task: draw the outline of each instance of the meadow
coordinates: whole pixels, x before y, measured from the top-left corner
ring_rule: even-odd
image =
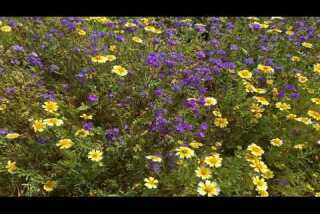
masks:
[[[119,196],[124,197],[159,196],[164,197],[228,197],[239,196],[260,197],[289,196],[310,197],[320,197],[320,18],[316,17],[0,17],[0,196],[39,196],[44,197],[57,196],[72,197],[76,196],[99,197]]]

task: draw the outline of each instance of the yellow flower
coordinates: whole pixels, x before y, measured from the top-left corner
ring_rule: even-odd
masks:
[[[149,19],[147,18],[142,18],[141,21],[144,25],[149,25]]]
[[[290,104],[289,104],[282,102],[277,102],[276,104],[276,108],[277,108],[282,111],[288,110],[292,108],[291,107]]]
[[[265,82],[269,85],[273,85],[273,83],[274,81],[270,79],[269,79]]]
[[[113,52],[117,50],[115,49],[118,48],[114,45],[111,45],[109,48],[109,50]]]
[[[80,129],[76,131],[75,136],[84,137],[86,137],[90,135],[90,132],[88,130],[82,129]]]
[[[266,89],[260,88],[256,88],[256,92],[259,94],[265,94],[266,93]]]
[[[205,167],[199,167],[194,171],[196,172],[196,176],[199,177],[204,180],[211,178],[212,175],[210,169]]]
[[[257,89],[254,87],[256,86],[254,86],[250,83],[246,81],[243,81],[243,83],[245,87],[246,92],[249,93],[257,92]]]
[[[10,26],[6,25],[4,27],[3,25],[0,29],[2,32],[11,32],[12,30],[12,28]]]
[[[316,104],[319,105],[320,105],[320,98],[312,98],[311,101]]]
[[[314,129],[315,128],[317,131],[320,131],[320,124],[316,123],[312,125]]]
[[[146,158],[153,161],[154,162],[160,162],[158,163],[162,162],[162,161],[161,157],[153,155],[148,155],[150,156],[146,156]]]
[[[197,149],[203,146],[203,144],[199,142],[195,141],[192,141],[190,144],[190,145],[193,149]]]
[[[156,189],[158,185],[158,180],[153,177],[149,177],[144,179],[145,184],[144,185],[149,189]]]
[[[318,63],[313,65],[313,70],[315,73],[320,75],[320,64]]]
[[[80,117],[86,120],[92,120],[93,116],[90,114],[88,115],[84,113],[84,115],[83,113]]]
[[[78,35],[83,36],[87,35],[86,34],[86,31],[85,31],[82,29],[78,28],[77,31]]]
[[[307,42],[303,42],[302,45],[303,47],[307,48],[311,48],[314,46],[312,44]]]
[[[303,144],[298,144],[294,146],[295,149],[299,149],[302,150],[303,149],[305,145]]]
[[[200,195],[205,196],[207,196],[206,195],[210,197],[214,196],[218,196],[220,192],[221,191],[216,182],[212,182],[208,180],[204,181],[206,182],[201,182],[198,184],[198,188],[197,191]]]
[[[73,140],[67,139],[61,139],[61,141],[60,139],[56,145],[59,147],[61,148],[59,149],[68,149],[70,148],[75,144],[71,141]]]
[[[294,34],[295,33],[291,30],[287,30],[286,33],[286,34],[290,36]]]
[[[183,146],[182,146],[176,149],[176,155],[180,157],[182,159],[188,159],[195,155],[194,150],[191,149],[187,147]]]
[[[297,62],[301,61],[300,57],[296,56],[292,56],[291,59],[292,60],[290,61]]]
[[[315,197],[320,197],[320,192],[316,192],[318,193],[315,193]]]
[[[316,120],[320,120],[320,112],[315,111],[313,110],[309,110],[307,114],[311,117]]]
[[[305,125],[309,125],[312,124],[312,120],[310,118],[306,117],[299,117],[294,119],[296,120],[296,121],[304,123]]]
[[[217,104],[217,100],[215,98],[211,97],[207,97],[204,99],[205,103],[204,105],[207,106],[213,106]]]
[[[17,133],[8,133],[5,137],[5,138],[10,139],[15,139],[19,137],[21,135]]]
[[[267,74],[275,72],[274,71],[274,70],[271,66],[267,66],[265,65],[259,64],[257,68],[259,70],[262,72]]]
[[[268,197],[269,195],[269,193],[267,191],[263,190],[259,190],[258,192],[261,197]]]
[[[108,61],[108,58],[106,56],[100,55],[96,55],[98,56],[91,57],[91,61],[95,63],[104,63]]]
[[[212,111],[213,115],[217,117],[222,117],[222,115],[220,111],[219,110],[216,110]]]
[[[215,118],[214,122],[215,126],[222,128],[223,128],[227,127],[228,123],[229,123],[227,119],[226,118],[218,117],[220,118]]]
[[[256,190],[259,191],[266,191],[268,187],[266,181],[265,183],[265,179],[263,178],[258,177],[260,176],[256,176],[252,178],[253,183],[256,187]]]
[[[250,111],[254,113],[260,113],[264,112],[265,109],[260,106],[260,105],[256,103],[252,103],[252,105],[250,107]]]
[[[251,79],[252,77],[252,73],[248,70],[242,70],[238,72],[238,75],[242,78],[247,79]]]
[[[45,124],[52,127],[53,126],[60,126],[64,124],[63,120],[55,118],[47,118],[49,119],[45,119],[44,122]]]
[[[57,111],[58,109],[58,104],[56,102],[52,101],[46,101],[42,106],[42,108],[46,111],[50,113],[53,113]]]
[[[112,73],[114,73],[120,76],[126,76],[128,72],[126,68],[122,67],[123,66],[115,65],[117,66],[113,66],[112,71]]]
[[[274,173],[269,169],[268,169],[263,172],[261,173],[263,173],[262,176],[266,179],[270,179],[274,177]]]
[[[107,54],[106,59],[108,62],[112,62],[112,61],[116,60],[116,56],[112,55],[108,55]]]
[[[102,160],[103,156],[103,152],[99,150],[91,150],[88,154],[88,158],[93,161],[98,162]]]
[[[153,33],[160,34],[162,31],[161,30],[156,28],[153,26],[147,26],[143,28],[145,29],[145,30]]]
[[[205,157],[204,163],[205,162],[209,167],[213,167],[218,168],[222,166],[222,160],[223,160],[220,156],[220,154],[216,153],[215,153],[210,156]]]
[[[136,24],[131,22],[127,22],[124,26],[129,28],[130,27],[136,27],[137,25]]]
[[[49,192],[53,191],[57,184],[57,182],[55,181],[48,180],[44,185],[43,187],[45,191]]]
[[[289,120],[292,120],[296,118],[298,116],[295,114],[289,114],[285,117]]]
[[[258,102],[263,105],[267,105],[265,106],[269,105],[269,103],[267,99],[263,97],[258,96],[254,96],[254,97],[257,101]]]
[[[9,160],[7,163],[6,168],[9,173],[12,174],[16,171],[17,167],[16,166],[16,162],[13,162]]]
[[[271,144],[278,147],[282,145],[283,143],[283,141],[281,139],[277,138],[273,139],[270,141]]]
[[[33,126],[34,131],[37,132],[43,132],[46,127],[46,125],[43,120],[35,120],[32,126]]]
[[[251,161],[250,168],[251,166],[254,170],[255,171],[259,173],[265,173],[269,170],[266,164],[262,161],[258,159],[254,159]]]
[[[257,157],[259,157],[263,155],[264,154],[264,150],[259,146],[254,143],[250,145],[249,145],[247,149],[247,150],[251,152],[251,154]]]
[[[137,43],[143,43],[143,40],[140,38],[135,36],[131,38],[133,39],[132,40]]]
[[[298,80],[300,83],[304,83],[308,81],[308,78],[304,76],[300,75],[298,76]]]

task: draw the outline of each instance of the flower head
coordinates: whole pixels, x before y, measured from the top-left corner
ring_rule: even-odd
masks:
[[[15,139],[19,137],[21,135],[17,133],[8,133],[5,137],[5,138],[10,139]]]
[[[55,113],[58,109],[58,104],[56,102],[52,101],[46,101],[42,106],[42,108],[46,111],[50,113]]]
[[[12,174],[16,171],[17,167],[16,166],[16,162],[9,160],[7,163],[6,167],[8,172],[11,174]]]
[[[201,182],[198,184],[198,188],[197,190],[200,195],[205,196],[207,196],[206,195],[210,197],[214,196],[218,196],[220,192],[220,188],[218,186],[216,182],[212,182],[208,180],[204,181],[206,182]]]
[[[120,76],[126,76],[128,74],[128,70],[125,68],[121,66],[117,65],[115,66],[113,66],[112,71],[112,73],[114,73]]]
[[[57,184],[57,182],[56,181],[48,180],[44,185],[43,187],[45,191],[49,192],[53,191]]]
[[[207,179],[211,178],[212,174],[211,176],[211,172],[209,168],[203,167],[199,167],[194,171],[196,172],[196,176],[201,178],[202,179],[206,180]]]
[[[74,144],[71,139],[61,139],[61,141],[60,139],[56,145],[59,147],[61,148],[59,149],[67,149],[71,148]]]
[[[271,144],[278,147],[282,145],[283,143],[283,141],[281,139],[277,138],[273,139],[270,141]]]
[[[99,150],[91,150],[88,154],[88,158],[93,161],[98,162],[102,160],[103,156],[103,152]]]
[[[156,189],[158,185],[159,181],[158,183],[158,180],[153,177],[149,177],[144,179],[145,184],[144,185],[149,189]]]
[[[247,79],[251,79],[252,77],[252,73],[248,70],[242,70],[238,72],[238,75],[242,78]]]
[[[259,146],[253,143],[254,144],[249,145],[247,149],[247,150],[251,152],[251,154],[257,157],[263,156],[262,155],[264,152],[264,150]]]
[[[220,154],[216,153],[210,156],[207,156],[204,161],[209,167],[211,167],[218,168],[222,166],[222,157],[221,159]]]
[[[192,157],[192,155],[193,157],[195,153],[193,152],[195,151],[187,147],[183,146],[182,146],[176,149],[176,155],[180,157],[182,159],[188,159]]]

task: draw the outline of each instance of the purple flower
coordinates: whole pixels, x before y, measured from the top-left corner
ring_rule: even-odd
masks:
[[[298,93],[292,93],[291,92],[290,97],[294,99],[298,99],[300,96],[300,94]]]
[[[41,144],[45,144],[49,143],[49,138],[45,137],[39,137],[37,140],[38,143]]]
[[[195,133],[194,136],[200,138],[204,138],[205,137],[205,133],[201,131],[199,131]]]
[[[91,102],[96,102],[98,99],[99,98],[95,95],[89,95],[87,98],[88,101]]]
[[[154,53],[150,53],[148,57],[147,56],[146,64],[151,65],[149,66],[154,67],[156,68],[160,67],[160,59],[158,55],[159,54]]]
[[[291,84],[287,84],[286,87],[286,89],[292,91],[296,91],[296,87],[295,86]]]
[[[108,129],[106,132],[106,137],[108,141],[112,141],[116,140],[116,139],[119,135],[120,130],[118,129],[120,128],[110,128],[112,129]]]
[[[191,131],[193,127],[192,126],[192,125],[184,121],[183,120],[181,117],[176,117],[176,123],[177,121],[176,130],[179,133],[183,133],[187,131]]]
[[[285,95],[285,91],[284,90],[280,90],[279,94],[278,95],[279,98],[283,98]]]
[[[158,173],[157,174],[161,172],[161,165],[159,163],[155,162],[149,162],[149,167],[154,173]]]
[[[0,135],[4,135],[8,133],[8,130],[4,128],[0,128]]]
[[[41,60],[39,56],[34,52],[32,52],[32,53],[28,55],[27,60],[32,66],[37,66],[42,67],[43,65]]]
[[[205,123],[201,123],[200,126],[200,130],[207,130],[208,128],[208,124],[204,122]]]
[[[24,48],[23,47],[18,45],[14,45],[13,47],[12,45],[13,50],[17,52],[24,52]]]
[[[220,44],[219,40],[215,39],[211,40],[209,42],[210,45],[216,48],[220,45]]]
[[[160,44],[160,40],[161,42],[160,38],[156,37],[155,36],[152,40],[152,42],[154,45],[159,44]]]
[[[253,58],[248,58],[244,59],[244,64],[245,64],[249,66],[254,64],[254,62]]]
[[[91,122],[87,122],[83,124],[83,129],[88,130],[86,131],[91,131],[93,128],[93,123]]]
[[[125,40],[124,36],[120,35],[118,35],[117,34],[116,39],[118,42],[123,42]]]
[[[154,92],[157,97],[159,97],[163,95],[163,93],[162,89],[159,88],[154,91],[156,92]]]
[[[11,96],[15,94],[16,92],[16,87],[10,87],[6,89],[5,93],[7,96]]]
[[[206,55],[204,51],[200,51],[196,53],[197,58],[200,59],[205,59],[206,57]]]
[[[239,47],[237,45],[233,44],[230,45],[230,50],[237,51],[235,50],[239,50]]]

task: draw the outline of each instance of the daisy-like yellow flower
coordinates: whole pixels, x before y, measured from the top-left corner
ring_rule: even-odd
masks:
[[[146,157],[146,158],[153,161],[154,162],[160,162],[158,163],[162,162],[162,158],[158,156],[153,155],[149,155],[147,156]]]
[[[262,176],[266,179],[270,179],[274,177],[274,173],[269,169],[268,169],[263,172],[261,173],[263,173]]]
[[[266,164],[262,161],[258,159],[253,159],[250,164],[250,168],[251,166],[254,170],[255,171],[258,173],[265,173],[269,170]]]
[[[259,191],[266,191],[268,187],[266,182],[264,178],[260,178],[259,176],[256,176],[252,178],[252,181],[255,186],[256,186],[256,190]]]
[[[228,123],[229,123],[227,119],[226,118],[218,117],[219,118],[215,118],[214,122],[215,126],[222,128],[223,128],[227,127]]]
[[[274,146],[277,146],[278,147],[282,145],[283,143],[283,141],[281,139],[277,138],[273,139],[269,142]]]
[[[95,63],[104,63],[108,61],[108,58],[106,56],[100,55],[96,55],[98,56],[91,57],[91,61]]]
[[[16,166],[16,162],[9,160],[7,163],[6,168],[9,173],[12,174],[16,171],[17,167]]]
[[[320,119],[320,112],[314,111],[315,110],[310,110],[307,112],[308,116],[312,117],[314,119],[319,121]]]
[[[78,30],[76,30],[78,34],[78,35],[83,36],[87,35],[86,34],[86,31],[82,30],[84,29],[78,28],[76,29]]]
[[[112,62],[112,61],[116,60],[116,56],[112,55],[106,55],[106,59],[108,62]]]
[[[44,131],[46,127],[46,123],[42,120],[36,120],[34,121],[32,126],[35,132],[42,132]]]
[[[216,153],[215,153],[210,156],[205,157],[204,162],[210,167],[218,168],[222,166],[222,160],[223,160],[220,156],[220,154]]]
[[[140,21],[145,25],[149,25],[149,19],[147,18],[142,18]]]
[[[257,92],[257,90],[255,86],[250,83],[246,81],[243,81],[243,83],[245,87],[246,92],[249,93]]]
[[[75,134],[75,136],[80,137],[86,137],[90,135],[90,132],[89,131],[82,128],[82,129],[77,130]]]
[[[299,117],[295,118],[296,121],[304,123],[306,125],[308,125],[312,124],[312,120],[310,118],[306,117]]]
[[[98,162],[102,160],[103,158],[103,152],[99,150],[91,150],[88,154],[88,158],[93,161]]]
[[[259,64],[257,67],[258,70],[264,73],[269,74],[274,72],[274,70],[271,66],[267,66],[265,65]]]
[[[222,117],[222,115],[220,111],[219,110],[216,110],[212,111],[213,115],[217,117]]]
[[[11,32],[12,30],[12,28],[10,26],[6,25],[4,27],[3,25],[0,29],[2,32]]]
[[[121,66],[117,65],[115,66],[113,66],[112,71],[112,73],[114,73],[120,76],[126,76],[128,73],[127,69]]]
[[[194,150],[191,149],[187,147],[183,146],[180,147],[176,149],[176,154],[179,158],[184,159],[188,159],[194,156],[195,155]]]
[[[265,106],[269,105],[269,103],[267,99],[263,97],[258,96],[254,96],[254,99],[256,99],[258,103],[262,104],[263,105],[267,105]]]
[[[290,30],[288,30],[287,29],[286,34],[290,36],[294,34],[294,31]]]
[[[54,126],[58,126],[58,127],[64,124],[63,120],[56,118],[47,118],[49,119],[45,119],[44,122],[46,125],[51,127]]]
[[[307,42],[303,42],[302,45],[303,47],[307,48],[311,48],[314,46],[312,44]]]
[[[207,196],[206,195],[210,197],[214,196],[218,196],[220,192],[221,191],[216,182],[212,182],[208,180],[204,181],[206,182],[201,182],[198,184],[198,188],[197,191],[200,195],[205,196]]]
[[[250,111],[253,113],[260,113],[264,112],[265,109],[263,107],[256,103],[252,103],[252,105],[250,107]]]
[[[115,45],[111,45],[109,48],[109,50],[113,52],[116,51],[117,47]]]
[[[5,137],[5,138],[10,139],[15,139],[19,137],[21,135],[17,133],[8,133]]]
[[[55,145],[61,148],[59,149],[67,149],[71,148],[74,144],[71,139],[62,139],[60,140],[59,140],[57,144]]]
[[[190,143],[190,147],[194,149],[197,149],[203,146],[203,144],[199,142],[195,141],[193,141]]]
[[[145,186],[149,189],[156,189],[158,185],[159,181],[158,183],[158,180],[153,177],[147,177],[149,178],[145,178],[144,181],[145,182],[144,186]]]
[[[315,73],[320,75],[320,64],[318,63],[313,65],[313,70]]]
[[[48,180],[44,185],[43,187],[45,191],[49,192],[53,191],[57,184],[57,182],[56,181]]]
[[[312,98],[311,101],[316,104],[319,105],[320,105],[320,98]]]
[[[262,197],[268,197],[269,195],[269,193],[265,190],[259,190],[258,192],[261,198]]]
[[[291,109],[291,108],[290,104],[289,104],[282,102],[277,102],[275,107],[282,111],[283,111]]]
[[[46,111],[50,113],[55,113],[58,109],[58,104],[56,102],[52,101],[46,101],[42,106],[42,108]]]
[[[320,192],[316,192],[318,193],[315,193],[315,197],[320,197]]]
[[[137,43],[141,43],[139,44],[143,43],[143,40],[140,38],[135,36],[131,38],[133,39],[132,40]]]
[[[259,146],[254,143],[252,143],[252,144],[248,146],[247,150],[251,152],[251,154],[255,156],[255,157],[259,157],[263,155],[264,154],[264,150]]]
[[[290,114],[292,113],[289,114],[285,117],[289,120],[292,120],[296,118],[298,116],[295,114]]]
[[[205,103],[204,105],[207,106],[213,106],[217,104],[217,100],[213,97],[207,97],[204,99]]]
[[[304,76],[300,75],[298,77],[298,81],[301,83],[306,83],[308,80],[308,78]]]
[[[301,60],[301,58],[297,56],[292,56],[291,59],[291,61],[296,62],[302,61]]]
[[[252,77],[252,73],[248,70],[242,70],[238,72],[238,75],[242,78],[247,79],[251,79]]]
[[[127,22],[124,26],[129,28],[129,27],[133,28],[131,27],[136,27],[137,25],[136,24],[131,22]]]
[[[198,177],[204,180],[211,178],[212,176],[210,169],[205,167],[198,167],[195,171],[197,177]]]
[[[303,144],[298,144],[293,147],[296,149],[302,150],[303,149],[305,145]]]
[[[266,89],[260,88],[256,88],[256,91],[255,92],[259,94],[265,94],[266,93]]]
[[[147,26],[143,28],[146,30],[146,31],[154,33],[159,34],[162,32],[161,30],[156,28],[153,26]]]
[[[93,115],[92,114],[88,114],[88,115],[84,113],[84,115],[83,113],[80,117],[86,120],[92,120],[93,119]]]

